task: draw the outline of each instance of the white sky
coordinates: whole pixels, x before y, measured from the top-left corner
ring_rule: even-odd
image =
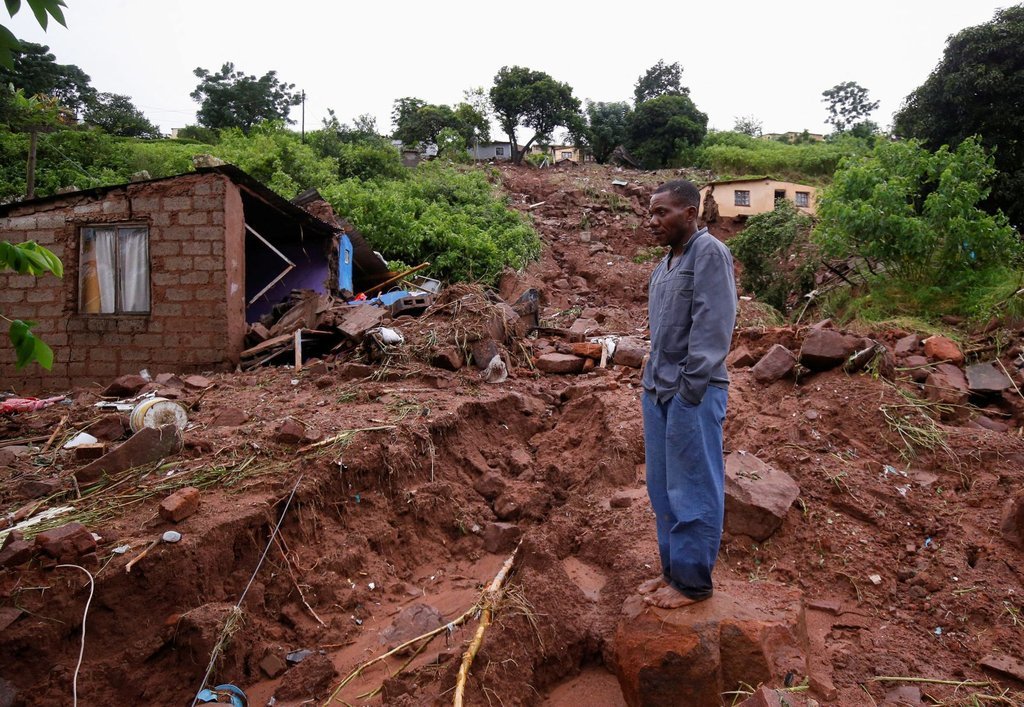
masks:
[[[195,122],[196,105],[188,96],[198,83],[192,72],[198,66],[216,71],[226,60],[250,75],[277,69],[279,78],[307,91],[306,128],[317,129],[330,106],[344,123],[361,113],[375,114],[379,131],[388,132],[393,100],[412,95],[433,103],[458,103],[465,88],[490,85],[499,67],[517,64],[545,72],[573,87],[577,98],[599,101],[631,100],[636,78],[659,60],[679,63],[695,104],[709,116],[709,128],[732,129],[735,117],[753,114],[768,132],[800,131],[827,132],[821,91],[845,80],[857,81],[882,103],[872,118],[885,128],[904,97],[922,82],[941,57],[947,37],[965,27],[990,21],[996,8],[1012,5],[1008,0],[794,0],[774,3],[755,0],[641,3],[518,0],[514,3],[436,0],[432,2],[296,0],[289,3],[264,0],[67,0],[67,30],[53,22],[44,34],[26,7],[6,24],[19,38],[49,45],[59,62],[79,65],[90,77],[96,90],[126,94],[164,131]]]

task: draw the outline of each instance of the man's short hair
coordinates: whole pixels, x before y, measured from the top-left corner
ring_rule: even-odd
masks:
[[[700,194],[698,189],[693,183],[688,180],[673,180],[664,183],[657,188],[654,193],[669,193],[680,204],[685,207],[688,206],[699,208],[700,204]]]

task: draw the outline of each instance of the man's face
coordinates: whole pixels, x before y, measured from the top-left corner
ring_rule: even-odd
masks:
[[[650,215],[648,226],[658,245],[673,247],[685,242],[696,230],[696,207],[682,205],[671,192],[658,192],[652,196],[649,209]]]

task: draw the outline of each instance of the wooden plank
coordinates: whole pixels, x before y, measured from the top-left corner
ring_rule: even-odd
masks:
[[[294,347],[295,351],[294,364],[294,369],[296,373],[300,372],[302,368],[302,341],[301,337],[303,329],[299,328],[294,332]]]
[[[263,352],[285,343],[290,342],[292,338],[292,333],[286,334],[274,337],[241,352],[240,357],[247,358],[255,356]]]

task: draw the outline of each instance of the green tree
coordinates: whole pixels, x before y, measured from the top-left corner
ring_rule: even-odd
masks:
[[[868,90],[853,81],[848,81],[836,85],[822,92],[823,100],[827,105],[828,115],[826,122],[832,125],[837,132],[843,132],[849,127],[866,119],[879,105],[879,101],[869,101],[868,96]]]
[[[136,108],[128,96],[119,94],[100,92],[88,105],[83,116],[83,121],[87,124],[99,127],[109,134],[121,137],[133,137],[154,139],[161,137],[159,129],[150,122],[140,110]]]
[[[689,96],[689,89],[681,85],[682,69],[677,61],[667,65],[660,60],[639,77],[635,85],[634,92],[635,105],[639,106],[643,102],[665,95]]]
[[[992,216],[977,207],[988,195],[995,169],[992,160],[976,138],[967,138],[954,151],[945,146],[932,153],[915,141],[878,144],[872,153],[860,158],[845,160],[835,174],[833,183],[818,200],[816,237],[826,254],[837,257],[858,256],[883,264],[887,273],[905,281],[939,285],[952,289],[970,272],[1020,261],[1023,244],[1000,212]]]
[[[396,100],[392,113],[392,119],[396,127],[392,137],[410,145],[421,143],[437,143],[439,134],[448,128],[461,136],[464,148],[470,146],[474,140],[485,139],[489,131],[487,118],[471,105],[465,102],[458,104],[454,109],[444,104],[429,104],[417,98],[406,97]]]
[[[259,78],[236,71],[233,63],[227,61],[218,72],[212,73],[200,67],[193,72],[201,81],[190,95],[192,99],[199,103],[198,120],[201,125],[212,128],[238,128],[247,133],[259,122],[278,120],[289,123],[294,123],[288,118],[291,107],[300,104],[303,96],[294,90],[294,84],[280,83],[275,71],[269,71]]]
[[[47,29],[50,16],[65,28],[66,24],[63,14],[62,8],[66,7],[64,0],[26,0],[36,19],[43,30]],[[21,49],[23,45],[16,38],[6,26],[0,25],[0,67],[9,69],[13,67],[13,53]],[[21,9],[21,0],[4,0],[9,16],[13,17]]]
[[[13,61],[9,68],[0,67],[0,87],[12,85],[17,89],[22,89],[27,96],[40,95],[54,97],[76,117],[97,94],[90,84],[90,77],[78,66],[71,64],[59,64],[47,46],[23,41],[18,49],[12,53]],[[0,100],[0,121],[6,122],[9,117],[10,103]]]
[[[991,210],[1002,209],[1016,226],[1024,228],[1024,204],[1020,197],[1024,190],[1024,114],[1019,102],[1024,93],[1024,5],[1019,4],[996,12],[991,22],[967,28],[949,38],[942,58],[925,82],[907,97],[894,119],[894,132],[901,137],[920,139],[931,150],[947,144],[953,147],[972,135],[980,135],[983,145],[995,153],[995,165],[999,171],[987,207]]]
[[[548,140],[556,127],[569,127],[579,124],[580,101],[573,96],[572,87],[565,83],[559,82],[546,73],[519,66],[504,66],[496,75],[489,95],[499,124],[506,134],[513,149],[513,163],[520,164],[531,144],[538,140]],[[535,134],[521,147],[516,136],[516,129],[519,125],[532,129]]]
[[[682,156],[687,149],[699,145],[707,133],[707,115],[697,109],[689,96],[666,94],[643,102],[637,105],[629,121],[627,146],[633,155],[647,168],[657,168],[666,166]]]
[[[734,124],[733,131],[747,135],[751,137],[760,137],[762,133],[763,122],[759,120],[753,115],[747,115],[734,118]]]
[[[628,129],[632,112],[628,102],[597,102],[587,101],[586,108],[587,123],[584,135],[586,145],[598,163],[603,164],[607,162],[615,148],[626,143],[628,139]]]

